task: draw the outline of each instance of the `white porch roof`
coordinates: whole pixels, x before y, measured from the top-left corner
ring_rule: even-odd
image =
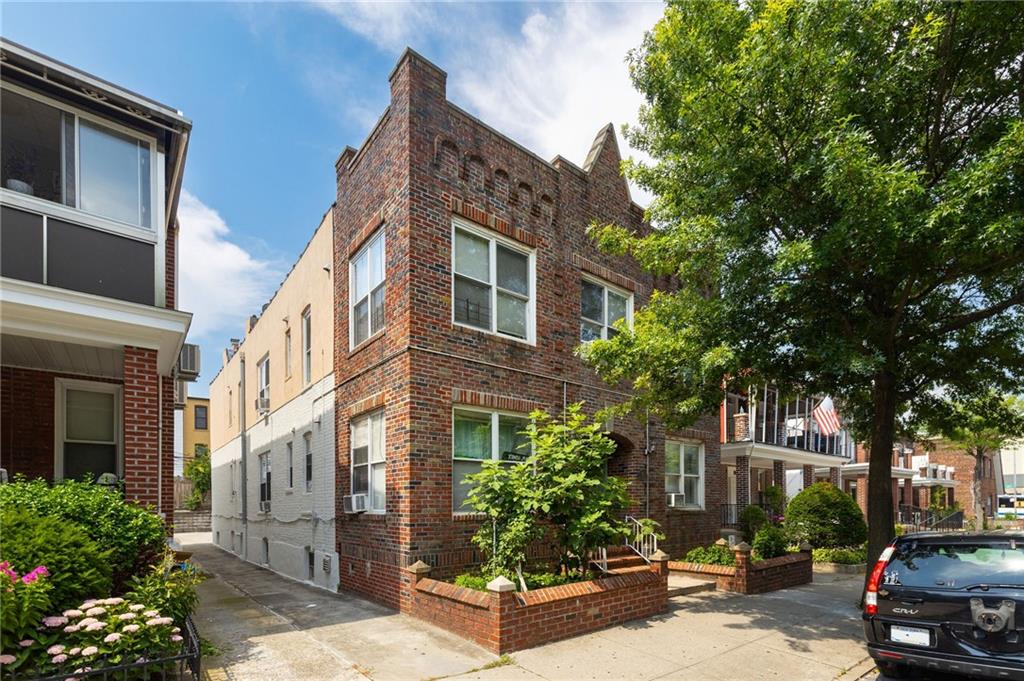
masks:
[[[869,465],[866,461],[861,463],[852,463],[844,465],[841,470],[843,477],[854,477],[868,474]],[[916,471],[913,469],[897,467],[892,467],[891,472],[891,477],[895,479],[910,479],[914,477]]]
[[[770,467],[774,461],[783,461],[790,468],[796,468],[805,465],[832,467],[841,467],[849,460],[843,457],[795,448],[750,441],[738,441],[740,442],[723,443],[720,448],[721,462],[725,464],[735,464],[737,456],[751,456],[751,465],[755,467]]]

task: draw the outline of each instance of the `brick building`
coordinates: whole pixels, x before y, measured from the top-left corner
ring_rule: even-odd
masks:
[[[2,145],[0,164],[0,314],[3,320],[0,365],[0,466],[5,474],[56,480],[85,477],[123,482],[126,497],[149,505],[173,521],[173,417],[175,380],[195,377],[179,372],[179,358],[192,315],[177,309],[177,206],[191,123],[175,110],[6,40],[2,45]]]

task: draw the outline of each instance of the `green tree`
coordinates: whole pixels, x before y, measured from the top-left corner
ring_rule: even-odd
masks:
[[[960,400],[945,400],[939,401],[929,419],[929,431],[942,435],[956,447],[973,458],[974,472],[971,489],[972,495],[971,503],[976,521],[982,526],[985,516],[982,501],[981,484],[986,466],[1002,447],[1024,435],[1024,406],[1019,398],[1012,396],[1002,396],[995,392]]]
[[[473,487],[468,496],[469,505],[492,520],[481,526],[473,541],[489,556],[488,566],[496,572],[520,574],[528,546],[548,531],[552,533],[559,555],[560,564],[568,574],[585,575],[595,549],[620,542],[628,527],[621,519],[630,504],[625,480],[607,474],[607,461],[616,448],[600,421],[590,419],[583,411],[582,403],[568,405],[563,418],[557,419],[540,410],[531,413],[531,424],[525,429],[532,446],[532,454],[523,462],[511,464],[485,463],[480,472],[468,477]]]
[[[919,407],[941,387],[956,394],[1019,390],[1023,371],[1020,304],[1024,299],[1024,76],[1024,12],[1019,4],[825,0],[821,2],[727,2],[673,2],[628,60],[634,83],[647,99],[637,126],[626,131],[629,142],[654,160],[625,164],[626,174],[655,195],[648,214],[657,229],[640,236],[615,226],[594,226],[593,234],[608,253],[633,254],[650,272],[673,276],[679,287],[657,295],[635,316],[634,331],[588,345],[581,352],[609,381],[634,380],[633,408],[648,408],[671,423],[686,423],[720,404],[724,390],[768,379],[786,390],[833,394],[845,417],[870,446],[870,555],[875,558],[893,534],[890,454],[895,432],[921,418]]]
[[[208,447],[203,444],[196,444],[193,457],[184,465],[184,474],[193,484],[193,488],[186,505],[193,511],[202,504],[211,487],[211,460]]]

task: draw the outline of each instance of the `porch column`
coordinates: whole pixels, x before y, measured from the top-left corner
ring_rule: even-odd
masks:
[[[868,479],[866,475],[856,478],[856,499],[858,504],[865,516],[867,516],[868,510]]]
[[[786,473],[785,462],[777,460],[773,461],[773,485],[780,487],[785,491],[786,487]]]
[[[736,502],[739,507],[744,507],[750,504],[751,501],[750,456],[736,456]]]
[[[124,353],[123,426],[124,432],[124,486],[126,499],[156,508],[158,504],[158,485],[160,457],[159,429],[160,423],[159,397],[160,383],[157,366],[157,350],[125,346]]]
[[[910,506],[914,506],[914,500],[912,480],[910,479],[903,479],[903,504]]]
[[[829,467],[829,482],[834,486],[841,489],[841,471],[839,467]]]
[[[814,467],[810,465],[803,465],[802,469],[803,475],[803,486],[805,489],[809,487],[815,483]]]

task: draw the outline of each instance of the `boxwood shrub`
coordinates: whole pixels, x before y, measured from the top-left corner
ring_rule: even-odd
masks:
[[[862,512],[854,499],[828,482],[819,482],[804,489],[791,500],[787,508],[785,526],[791,540],[798,544],[804,541],[809,542],[813,548],[837,548],[861,545],[867,538],[867,528]]]
[[[715,544],[705,547],[697,547],[689,551],[685,557],[685,562],[714,565],[735,566],[735,555],[732,549],[727,546]]]

